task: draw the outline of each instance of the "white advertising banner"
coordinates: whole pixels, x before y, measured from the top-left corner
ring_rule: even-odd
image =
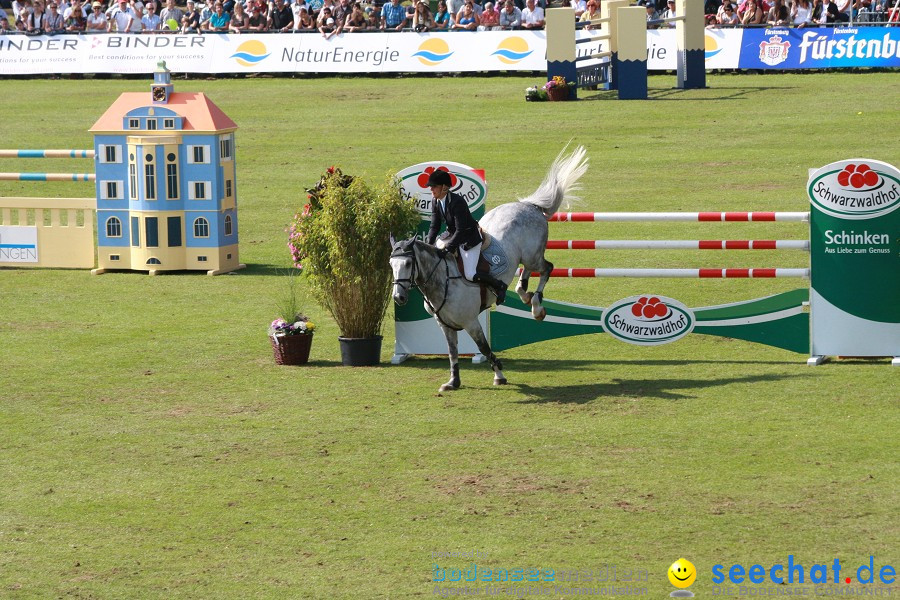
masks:
[[[506,71],[546,71],[544,31],[515,31],[510,32],[441,33],[423,34],[411,32],[387,33],[348,33],[325,40],[320,34],[212,34],[198,35],[160,34],[156,35],[122,34],[35,36],[0,36],[0,74],[108,73],[153,73],[159,60],[164,60],[172,72],[205,73],[305,72],[328,73]]]
[[[743,36],[743,29],[705,29],[705,53],[707,69],[738,69]],[[648,71],[673,71],[677,69],[677,42],[674,28],[647,30]],[[577,56],[582,57],[608,50],[607,42],[581,42],[576,46]],[[588,40],[599,32],[584,30],[578,30],[575,38],[579,40]],[[579,64],[588,64],[600,61],[587,61]]]
[[[543,31],[506,31],[502,32],[460,32],[421,34],[412,32],[386,33],[347,33],[327,40],[318,34],[215,34],[193,35],[169,34],[99,34],[42,36],[0,35],[0,74],[11,75],[74,73],[153,73],[159,60],[165,60],[170,71],[186,73],[326,73],[546,71],[546,39]],[[738,68],[743,31],[739,29],[705,30],[707,68]],[[674,29],[648,30],[648,67],[650,71],[676,70],[676,42]],[[577,45],[579,55],[599,52],[603,43]],[[591,31],[577,32],[579,39],[590,38]]]
[[[0,226],[0,264],[33,263],[39,263],[38,250],[38,239],[37,228],[33,226]]]

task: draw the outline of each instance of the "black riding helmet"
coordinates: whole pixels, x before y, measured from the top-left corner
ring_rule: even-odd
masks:
[[[436,170],[431,173],[428,179],[427,187],[442,185],[451,186],[451,179],[449,173],[445,171],[441,170]]]

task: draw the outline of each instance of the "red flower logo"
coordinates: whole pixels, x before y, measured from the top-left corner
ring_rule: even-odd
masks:
[[[656,297],[641,297],[636,303],[632,305],[632,312],[635,317],[643,317],[649,319],[656,317],[666,317],[670,312],[669,308]]]
[[[417,182],[420,188],[426,188],[429,177],[436,169],[433,167],[428,167],[417,177]],[[451,190],[457,186],[457,178],[446,166],[441,166],[436,170],[444,171],[450,174],[451,184]]]
[[[851,187],[855,189],[875,187],[879,182],[879,175],[868,166],[864,164],[858,165],[849,164],[837,176],[838,183],[845,188]]]

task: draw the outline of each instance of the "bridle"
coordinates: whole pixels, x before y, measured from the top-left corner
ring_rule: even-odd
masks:
[[[416,283],[416,272],[418,268],[418,262],[415,250],[415,239],[404,248],[398,248],[392,252],[391,258],[400,257],[404,258],[408,257],[412,259],[412,266],[409,278],[402,278],[393,280],[392,285],[398,285],[408,294],[410,289],[415,287],[420,289],[428,284],[431,280],[440,264],[444,263],[446,275],[444,283],[443,298],[439,307],[435,308],[423,292],[423,297],[425,301],[431,309],[437,319],[445,326],[452,329],[458,329],[447,324],[440,316],[440,311],[446,303],[448,297],[449,283],[451,279],[455,279],[460,277],[451,277],[449,271],[449,264],[446,256],[442,256],[432,269],[426,278],[420,283]]]

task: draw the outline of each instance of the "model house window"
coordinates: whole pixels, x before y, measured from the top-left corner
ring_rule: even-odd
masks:
[[[145,225],[146,247],[158,247],[158,217],[145,217]]]
[[[167,118],[163,120],[163,124],[165,129],[174,129],[175,127],[175,120],[172,118]]]
[[[129,171],[130,199],[137,199],[137,173],[136,164],[133,162],[129,162]]]
[[[191,199],[198,200],[203,200],[207,199],[207,182],[190,182],[189,188],[191,193]]]
[[[145,188],[146,198],[149,200],[156,200],[155,179],[155,166],[152,162],[153,158],[152,154],[146,154],[145,171]]]
[[[225,196],[229,199],[232,195],[232,181],[230,180],[226,180],[225,183]]]
[[[182,244],[182,225],[181,216],[167,217],[168,241],[168,247],[180,247]]]
[[[177,164],[166,164],[167,195],[167,198],[171,200],[178,199],[179,195],[178,188],[178,177]]]
[[[232,218],[229,214],[224,217],[224,235],[228,236],[232,235],[233,226],[232,225]]]
[[[161,261],[159,259],[151,257],[151,258],[146,261],[147,266],[148,265],[161,265]]]
[[[206,218],[201,217],[194,220],[194,238],[209,238],[209,223]]]
[[[100,163],[121,163],[122,159],[121,150],[121,146],[115,145],[100,145]]]
[[[140,247],[140,232],[139,217],[131,217],[131,245],[134,247]]]
[[[207,256],[198,256],[197,258],[198,262],[207,262]]]
[[[101,193],[101,199],[114,200],[122,198],[121,191],[121,186],[122,182],[118,181],[106,181],[101,183],[100,189]]]
[[[208,146],[189,146],[189,163],[194,164],[205,164],[209,162],[209,157]]]
[[[158,124],[156,119],[147,119],[147,130],[157,130],[157,124]]]
[[[108,256],[111,261],[119,261],[120,259],[120,255],[116,254],[113,254]]]
[[[132,129],[139,129],[140,127],[140,123],[139,119],[129,119],[129,128]]]
[[[223,160],[231,160],[232,154],[232,146],[233,142],[230,136],[220,139],[220,158]]]
[[[122,227],[121,220],[116,217],[110,217],[106,222],[106,233],[107,237],[113,238],[117,238],[122,237]]]

